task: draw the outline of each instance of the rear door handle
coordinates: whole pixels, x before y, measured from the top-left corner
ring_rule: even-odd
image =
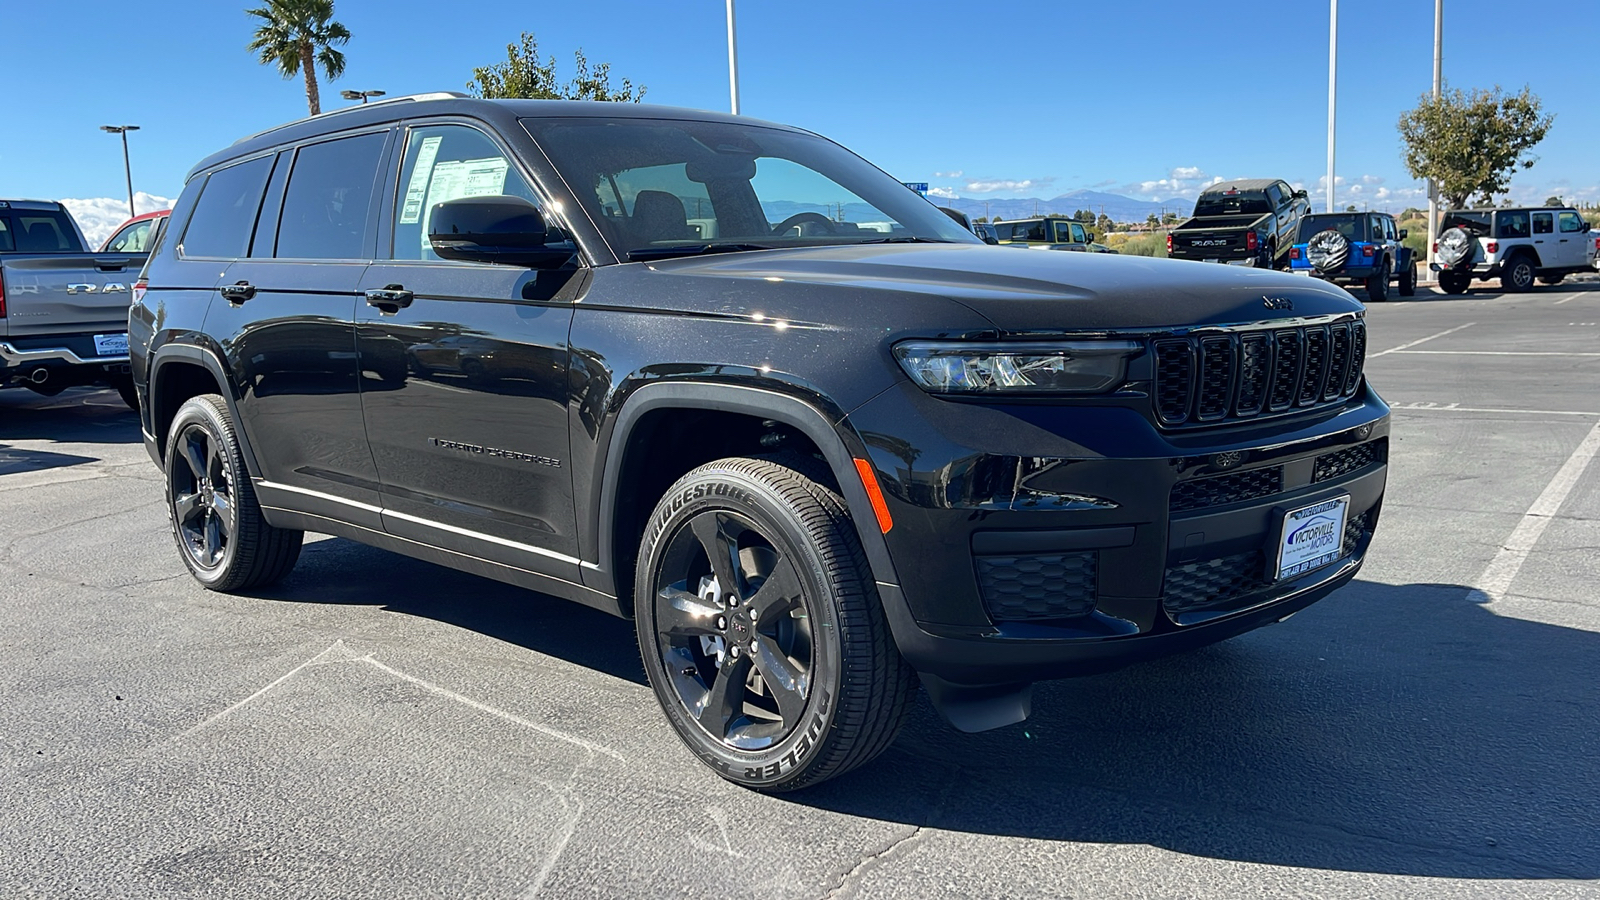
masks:
[[[413,293],[399,284],[390,284],[381,289],[369,290],[365,292],[366,300],[368,305],[377,309],[383,314],[394,314],[403,308],[409,307],[413,301],[414,297]]]
[[[239,305],[255,296],[256,288],[247,281],[240,281],[232,285],[225,285],[219,288],[219,293],[232,304]]]

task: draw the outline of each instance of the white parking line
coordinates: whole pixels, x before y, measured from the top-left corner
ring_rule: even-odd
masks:
[[[1530,508],[1477,581],[1477,590],[1494,602],[1503,598],[1535,545],[1600,448],[1600,423],[1596,423]]]
[[[1577,299],[1590,292],[1584,291],[1580,291],[1574,293],[1567,297],[1554,303],[1553,305],[1561,305]]]
[[[1494,356],[1528,356],[1551,357],[1600,357],[1600,352],[1523,351],[1422,350],[1400,350],[1387,352],[1400,352],[1404,354]]]
[[[1407,403],[1389,403],[1391,410],[1403,412],[1448,412],[1527,415],[1536,416],[1572,416],[1593,418],[1600,413],[1589,411],[1566,411],[1500,408],[1486,408],[1464,407],[1454,403],[1446,404],[1424,401]]]
[[[1371,354],[1368,359],[1374,358],[1392,353],[1403,351],[1421,344],[1459,331],[1476,324],[1474,321],[1459,326],[1386,350]]]

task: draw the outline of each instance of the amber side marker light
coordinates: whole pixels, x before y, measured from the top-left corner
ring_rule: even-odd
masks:
[[[856,458],[853,461],[870,502],[882,533],[887,533],[893,528],[893,522],[871,464],[868,460]]]

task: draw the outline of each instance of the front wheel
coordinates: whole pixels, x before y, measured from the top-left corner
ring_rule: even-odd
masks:
[[[1466,293],[1471,283],[1471,278],[1469,274],[1453,271],[1439,272],[1438,280],[1439,286],[1446,294],[1459,295]]]
[[[191,398],[180,407],[168,431],[165,458],[167,509],[181,557],[195,579],[210,590],[227,592],[252,588],[278,581],[292,569],[302,548],[302,531],[275,528],[265,521],[253,489],[228,408],[220,395],[206,394]]]
[[[1390,272],[1389,264],[1386,260],[1379,265],[1379,269],[1367,279],[1366,287],[1369,299],[1373,302],[1383,302],[1388,300]]]
[[[825,485],[826,473],[801,457],[726,458],[694,469],[673,485],[655,507],[640,548],[635,583],[636,626],[645,669],[670,724],[693,753],[727,780],[762,791],[787,791],[821,782],[870,761],[890,745],[907,715],[917,680],[893,644],[865,557],[842,498]]]
[[[1415,262],[1404,268],[1401,274],[1398,289],[1398,293],[1403,297],[1410,297],[1416,295],[1417,273]]]

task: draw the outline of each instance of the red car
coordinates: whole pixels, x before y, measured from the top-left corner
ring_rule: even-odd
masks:
[[[170,214],[170,208],[140,215],[128,220],[109,238],[99,247],[99,252],[147,252],[153,244],[155,239],[162,231]]]

